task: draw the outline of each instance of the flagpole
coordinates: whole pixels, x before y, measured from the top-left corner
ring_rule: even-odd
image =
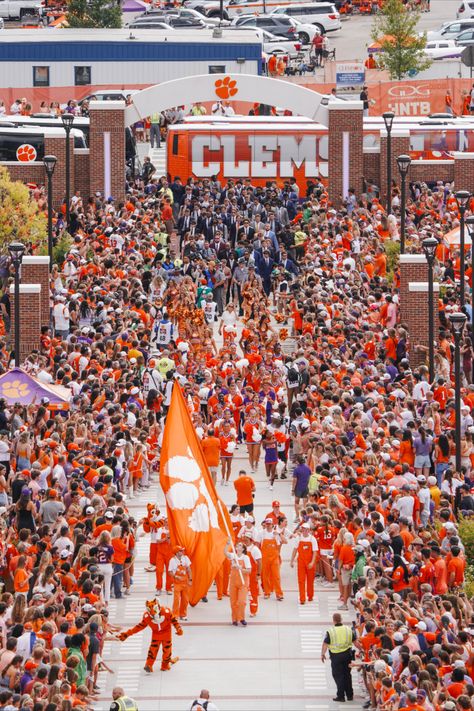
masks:
[[[232,536],[229,529],[227,521],[222,509],[222,505],[219,497],[217,497],[217,502],[220,512],[230,543],[233,554],[237,557],[237,556]],[[245,583],[240,565],[238,568],[241,581],[244,586]]]

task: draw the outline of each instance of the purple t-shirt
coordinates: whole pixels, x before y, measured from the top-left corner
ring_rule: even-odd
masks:
[[[303,491],[308,488],[308,484],[311,474],[311,470],[305,463],[299,465],[294,469],[293,474],[293,478],[296,479],[295,491]]]
[[[428,456],[430,454],[432,447],[432,438],[427,436],[424,443],[420,437],[416,437],[414,440],[414,450],[416,455],[424,456]]]

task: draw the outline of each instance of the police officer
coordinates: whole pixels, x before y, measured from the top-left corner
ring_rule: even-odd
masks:
[[[353,642],[356,640],[356,633],[351,627],[342,623],[342,617],[340,613],[334,613],[333,618],[334,626],[327,631],[322,647],[321,654],[321,661],[325,662],[327,650],[329,650],[332,674],[337,687],[337,695],[333,700],[338,702],[351,701],[353,698],[353,691],[350,665],[353,658],[352,651]]]
[[[125,695],[123,688],[119,687],[115,687],[112,692],[112,696],[113,700],[109,711],[138,711],[138,707],[135,700]]]

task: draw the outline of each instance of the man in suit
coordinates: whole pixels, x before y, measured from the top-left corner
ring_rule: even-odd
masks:
[[[264,249],[262,257],[256,261],[256,269],[258,273],[262,279],[263,288],[267,296],[269,296],[271,289],[271,277],[275,262],[270,258],[270,253],[268,249]]]
[[[284,268],[284,269],[294,277],[298,276],[299,270],[296,264],[289,258],[287,253],[285,249],[281,249],[281,256],[280,263]]]
[[[184,234],[189,231],[191,224],[191,220],[192,220],[189,208],[186,208],[183,215],[178,218],[177,225],[177,231],[181,238],[182,238]]]
[[[247,241],[252,242],[254,237],[255,231],[250,225],[250,220],[246,217],[243,222],[243,226],[239,228],[238,234],[238,238]]]

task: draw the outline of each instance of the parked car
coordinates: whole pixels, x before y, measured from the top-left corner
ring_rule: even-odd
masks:
[[[457,18],[463,19],[474,18],[474,0],[464,0],[459,7],[456,14]]]
[[[461,32],[474,26],[474,17],[473,19],[457,20],[446,22],[437,30],[429,31],[426,34],[427,41],[442,39],[455,39]]]
[[[314,3],[295,3],[281,6],[274,9],[271,14],[280,16],[287,15],[297,21],[309,24],[313,24],[323,33],[339,30],[341,27],[340,16],[334,5],[329,2],[318,2]]]
[[[168,26],[160,29],[167,29],[170,27],[175,29],[179,28],[180,29],[202,29],[208,26],[203,20],[189,17],[183,17],[178,14],[166,14],[161,15],[156,15],[140,16],[127,25],[132,29],[136,29],[159,28],[160,23]]]
[[[224,0],[224,19],[230,19],[251,13],[256,15],[267,14],[276,6],[278,6],[279,1],[261,0]],[[184,0],[185,7],[194,9],[211,18],[219,18],[221,13],[220,8],[220,4],[218,0]],[[292,3],[292,0],[284,0],[285,5]]]
[[[127,96],[131,96],[139,91],[136,89],[101,89],[82,98],[79,102],[78,102],[80,106],[84,101],[90,101],[94,100],[103,101],[111,101],[115,100],[126,101]]]
[[[456,44],[455,40],[435,40],[427,42],[425,49],[425,54],[429,57],[434,60],[456,58],[460,56],[462,49]]]
[[[455,39],[456,44],[461,47],[467,46],[473,44],[474,44],[474,28],[465,30],[458,35]]]
[[[238,18],[234,18],[232,25],[240,28],[245,27],[255,27],[259,29],[264,29],[274,35],[293,38],[297,37],[302,44],[307,44],[311,42],[316,34],[321,32],[315,25],[299,23],[295,20],[286,16],[245,15]],[[282,26],[285,30],[281,30]]]
[[[43,3],[37,0],[0,0],[0,17],[4,19],[21,19],[28,15],[39,15],[43,13]]]
[[[181,7],[176,9],[168,10],[153,10],[143,13],[133,21],[136,21],[142,18],[151,17],[158,15],[166,18],[169,16],[173,16],[188,19],[198,20],[204,22],[207,26],[212,27],[219,25],[224,26],[230,25],[230,20],[224,20],[221,22],[219,17],[207,17],[197,10],[190,8]]]
[[[286,40],[263,29],[244,25],[232,25],[225,29],[226,32],[237,30],[251,32],[256,35],[262,42],[263,51],[267,54],[286,54],[292,59],[297,57],[302,48],[302,43],[294,39],[290,40]]]

